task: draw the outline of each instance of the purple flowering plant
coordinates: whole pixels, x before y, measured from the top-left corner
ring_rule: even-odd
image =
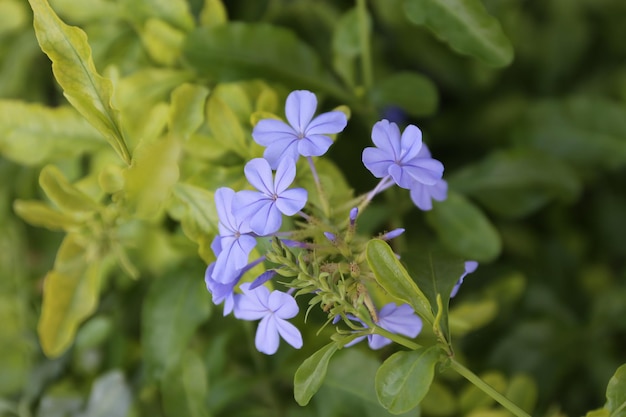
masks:
[[[402,133],[395,123],[383,119],[374,124],[371,136],[374,146],[365,148],[362,154],[363,165],[380,181],[372,190],[356,197],[346,195],[331,201],[324,187],[329,186],[317,172],[315,158],[323,156],[333,142],[330,136],[341,132],[347,124],[347,117],[343,112],[333,111],[316,115],[317,97],[310,91],[294,91],[287,97],[285,111],[288,123],[273,119],[260,119],[252,131],[253,140],[264,148],[263,158],[254,158],[245,164],[244,173],[250,188],[237,191],[225,187],[217,190],[215,198],[220,228],[212,246],[216,259],[206,270],[205,282],[215,304],[224,304],[224,313],[246,321],[259,321],[254,341],[258,351],[271,356],[278,351],[281,339],[296,350],[310,342],[291,321],[305,304],[304,320],[316,306],[328,317],[321,327],[336,326],[329,346],[330,351],[351,347],[366,338],[371,349],[380,349],[395,343],[425,355],[433,366],[442,358],[454,358],[447,322],[447,302],[455,295],[464,277],[477,268],[474,262],[465,263],[465,271],[454,269],[440,284],[419,286],[409,275],[388,243],[403,234],[405,228],[395,228],[372,238],[358,234],[358,220],[376,196],[394,185],[408,190],[415,205],[422,210],[433,210],[432,200],[443,201],[447,195],[447,182],[442,179],[443,164],[432,157],[417,126],[408,125]],[[320,385],[308,386],[302,393],[300,383],[313,376],[306,361],[295,375],[296,400],[305,405]],[[415,341],[424,328],[435,334],[435,346],[423,346]],[[260,257],[249,259],[258,241],[268,242],[260,246],[268,248]],[[255,277],[247,277],[247,272],[261,264],[265,271]],[[305,184],[314,184],[314,190],[304,189]],[[313,194],[320,203],[314,205],[310,198]],[[305,158],[305,165],[298,164],[301,156]]]

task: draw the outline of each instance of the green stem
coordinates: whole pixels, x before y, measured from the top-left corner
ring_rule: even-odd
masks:
[[[390,332],[382,328],[377,326],[373,326],[373,331],[377,334],[387,338],[409,349],[414,350],[421,348],[422,346],[403,337],[396,334]]]
[[[361,54],[361,63],[363,76],[363,80],[366,90],[370,89],[373,83],[373,76],[371,55],[369,33],[368,16],[366,0],[357,0],[358,16],[359,34]]]
[[[450,362],[452,368],[461,375],[499,403],[505,408],[516,416],[519,417],[529,417],[531,416],[493,388],[471,371],[461,364],[453,359]]]

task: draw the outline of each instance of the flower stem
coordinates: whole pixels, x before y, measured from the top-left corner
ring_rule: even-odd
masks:
[[[311,156],[306,157],[309,164],[311,172],[312,173],[319,197],[322,205],[322,209],[326,218],[330,218],[330,208],[326,196],[324,192],[317,172],[313,160]]]
[[[367,194],[362,202],[358,206],[358,211],[360,214],[363,210],[370,202],[376,195],[393,185],[393,181],[390,176],[387,176],[382,178],[380,182]]]
[[[451,359],[451,367],[458,373],[499,403],[505,408],[517,417],[530,417],[530,415],[497,391],[475,374],[464,366],[452,358]]]
[[[366,0],[357,0],[357,7],[360,45],[361,53],[361,62],[363,77],[363,82],[366,90],[370,89],[373,83],[373,76],[369,34],[368,16]]]

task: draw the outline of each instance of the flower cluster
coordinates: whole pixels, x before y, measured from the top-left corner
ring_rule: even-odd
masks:
[[[447,184],[442,180],[443,164],[431,157],[417,127],[409,125],[402,134],[396,124],[383,120],[375,124],[372,131],[372,139],[376,146],[363,150],[363,163],[381,181],[372,191],[359,198],[339,222],[329,216],[328,210],[320,214],[317,207],[307,207],[309,192],[303,188],[293,187],[298,160],[302,155],[307,161],[321,201],[325,198],[313,158],[323,155],[333,143],[331,135],[341,132],[347,126],[347,116],[341,111],[332,111],[315,116],[317,105],[316,95],[308,91],[293,91],[287,98],[285,109],[287,123],[274,119],[264,119],[258,122],[251,133],[254,141],[265,147],[263,158],[254,158],[245,165],[244,172],[251,189],[237,191],[225,186],[216,190],[215,201],[219,222],[219,232],[211,246],[217,260],[208,266],[204,280],[215,304],[224,303],[224,315],[233,313],[236,318],[244,320],[260,320],[255,339],[256,348],[267,355],[277,352],[280,337],[296,349],[303,345],[301,333],[289,320],[298,314],[299,308],[294,297],[307,294],[312,297],[309,302],[310,308],[318,304],[328,315],[330,321],[344,321],[353,335],[344,345],[349,346],[367,338],[371,348],[378,349],[388,344],[390,340],[374,332],[375,327],[413,338],[421,332],[422,322],[409,305],[388,304],[377,310],[367,288],[372,279],[362,255],[366,241],[355,235],[357,216],[373,197],[394,184],[410,190],[411,197],[417,206],[424,210],[432,209],[432,199],[440,201],[446,198]],[[271,247],[262,257],[249,261],[250,255],[260,238],[270,239]],[[251,282],[241,282],[245,274],[261,263],[267,270]],[[281,231],[284,216],[296,216],[293,222],[299,229],[294,231]],[[275,277],[283,277],[287,291],[273,290],[271,280]],[[378,237],[386,241],[397,237],[405,229],[396,229]]]

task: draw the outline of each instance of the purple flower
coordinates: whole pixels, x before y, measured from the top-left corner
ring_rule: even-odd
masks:
[[[308,195],[306,190],[302,188],[287,189],[294,179],[296,173],[295,162],[290,159],[284,159],[279,163],[274,180],[269,163],[264,158],[256,158],[247,163],[244,170],[247,179],[258,191],[243,190],[237,193],[234,198],[233,203],[234,214],[243,218],[248,219],[251,230],[259,235],[267,235],[278,231],[282,222],[282,214],[292,216],[302,209],[306,203]]]
[[[459,279],[452,290],[450,297],[451,298],[455,297],[464,279],[469,273],[473,273],[477,268],[478,266],[478,262],[474,261],[466,261],[465,264],[465,268],[464,272]]]
[[[384,306],[378,313],[378,326],[392,333],[398,334],[414,338],[419,334],[422,328],[422,320],[415,313],[411,306],[404,304],[398,306],[392,302]],[[367,336],[369,345],[371,349],[380,349],[393,341],[378,334],[371,334]],[[366,336],[356,338],[356,339],[346,345],[347,348],[363,340]]]
[[[240,270],[246,266],[249,254],[256,245],[256,240],[246,220],[240,216],[233,213],[232,206],[233,199],[235,192],[229,188],[223,187],[216,190],[215,195],[215,199],[219,222],[218,226],[219,230],[219,243],[213,242],[212,246],[218,244],[220,245],[220,251],[218,256],[212,273],[211,278],[221,284],[228,284],[235,280]]]
[[[262,286],[253,290],[249,289],[250,284],[244,283],[240,287],[244,294],[236,296],[234,314],[238,319],[247,320],[261,320],[257,329],[255,340],[255,346],[260,352],[270,355],[277,351],[279,344],[279,336],[296,349],[302,348],[302,337],[298,329],[286,320],[295,317],[299,310],[297,303],[291,295],[278,291],[270,292],[268,288]]]
[[[347,124],[347,117],[342,112],[334,111],[321,114],[313,118],[317,105],[316,96],[311,91],[299,90],[290,93],[286,101],[285,112],[289,125],[282,121],[271,119],[264,119],[258,122],[254,128],[252,134],[254,140],[261,145],[267,147],[264,153],[264,158],[268,160],[272,169],[276,169],[280,161],[286,157],[296,161],[300,154],[306,157],[323,155],[333,142],[327,135],[341,132]]]
[[[415,125],[409,125],[401,135],[397,125],[386,120],[381,120],[375,124],[372,130],[372,139],[376,147],[365,148],[362,155],[362,160],[367,169],[377,178],[383,178],[391,176],[398,186],[408,189],[416,182],[428,185],[432,185],[441,179],[443,172],[443,165],[438,161],[430,157],[422,157],[418,154],[422,148],[422,138],[421,132]]]

